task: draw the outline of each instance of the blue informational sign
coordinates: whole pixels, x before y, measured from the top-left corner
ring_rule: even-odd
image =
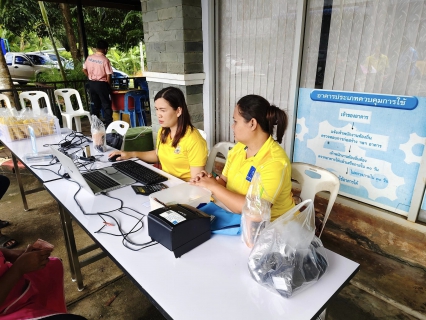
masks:
[[[426,138],[426,97],[394,96],[363,93],[316,90],[301,88],[299,94],[295,146],[293,161],[310,163],[327,169],[337,175],[341,184],[340,193],[351,198],[380,207],[393,212],[406,215],[409,210],[415,184],[424,150]],[[359,103],[354,103],[354,97],[363,98]],[[377,101],[379,95],[381,100]]]

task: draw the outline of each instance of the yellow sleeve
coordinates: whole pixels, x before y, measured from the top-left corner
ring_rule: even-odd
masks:
[[[287,183],[287,180],[291,181],[288,176],[288,172],[287,168],[288,164],[284,161],[280,160],[273,160],[263,165],[257,169],[260,174],[262,184],[265,190],[264,195],[263,193],[262,198],[272,203],[274,203],[277,197],[280,196],[284,187]]]
[[[208,153],[206,140],[199,134],[198,130],[194,128],[192,132],[188,138],[188,159],[190,167],[200,167],[205,165],[207,161],[207,155]],[[192,129],[187,129],[190,130]]]

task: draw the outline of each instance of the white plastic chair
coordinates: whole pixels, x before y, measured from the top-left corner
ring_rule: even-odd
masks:
[[[201,135],[204,139],[205,140],[207,140],[207,136],[206,132],[200,129],[197,129]]]
[[[49,115],[54,116],[51,106],[49,97],[46,92],[40,91],[24,91],[19,94],[20,102],[22,107],[25,108],[26,106],[25,99],[29,100],[31,102],[31,106],[34,115],[40,115],[41,113],[41,108],[39,103],[39,99],[44,99],[48,112]]]
[[[226,160],[229,151],[235,144],[231,142],[220,142],[213,146],[213,147],[210,152],[208,157],[205,169],[208,172],[212,172],[214,164],[214,162],[218,153],[221,153],[225,158]]]
[[[13,108],[12,107],[9,99],[8,96],[4,95],[5,94],[0,94],[0,102],[3,101],[4,101],[6,106],[9,110]],[[1,102],[0,104],[1,106]]]
[[[123,136],[123,142],[121,147],[120,150],[123,150],[125,137],[127,131],[129,127],[129,123],[128,123],[124,121],[118,120],[110,123],[106,129],[106,133],[110,133],[114,130],[118,133]]]
[[[292,180],[296,181],[300,184],[301,190],[300,198],[303,200],[310,199],[315,200],[315,195],[321,191],[326,191],[330,192],[330,196],[319,236],[320,237],[322,233],[337,196],[340,186],[340,182],[337,176],[329,171],[320,167],[305,163],[296,162],[291,164],[292,168]]]
[[[124,137],[129,127],[129,125],[127,122],[119,120],[118,120],[111,122],[108,126],[105,133],[111,133],[113,129],[114,130],[118,133]]]
[[[79,92],[77,90],[69,88],[64,89],[58,89],[54,91],[55,98],[58,105],[61,105],[59,97],[62,97],[65,105],[65,112],[63,112],[61,108],[61,114],[65,122],[67,127],[72,130],[72,120],[74,117],[75,123],[76,131],[81,133],[81,123],[80,116],[87,116],[91,125],[91,121],[90,112],[84,110]],[[78,110],[74,110],[71,99],[71,98],[75,94],[78,105]]]

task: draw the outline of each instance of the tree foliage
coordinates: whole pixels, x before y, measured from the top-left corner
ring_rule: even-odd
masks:
[[[83,7],[83,12],[85,28],[88,46],[94,46],[100,37],[108,41],[111,47],[116,47],[122,50],[127,50],[137,45],[143,38],[142,16],[141,12],[113,9],[109,8],[87,7]],[[33,0],[0,0],[4,6],[0,16],[0,25],[17,36],[24,36],[34,32],[41,38],[48,36],[37,1]],[[61,44],[65,49],[69,49],[62,18],[58,3],[45,2],[45,6],[54,36]],[[78,26],[77,19],[77,7],[70,4],[74,27],[76,31]],[[75,36],[79,37],[77,31]]]

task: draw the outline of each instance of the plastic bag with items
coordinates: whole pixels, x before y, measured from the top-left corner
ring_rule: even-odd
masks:
[[[252,248],[262,231],[269,222],[271,217],[271,203],[264,199],[265,191],[262,185],[260,173],[256,172],[253,177],[246,195],[245,203],[242,210],[241,224],[242,234],[242,239],[248,247]]]
[[[261,234],[250,254],[248,262],[248,268],[253,278],[260,284],[284,297],[288,298],[296,292],[302,291],[317,282],[324,274],[328,266],[328,262],[325,250],[320,239],[315,236],[314,206],[312,200],[309,199],[304,201],[277,219],[266,227]]]
[[[96,115],[92,115],[91,134],[92,132],[93,145],[95,149],[101,152],[103,152],[107,151],[106,137],[106,132],[105,127],[103,123]]]

